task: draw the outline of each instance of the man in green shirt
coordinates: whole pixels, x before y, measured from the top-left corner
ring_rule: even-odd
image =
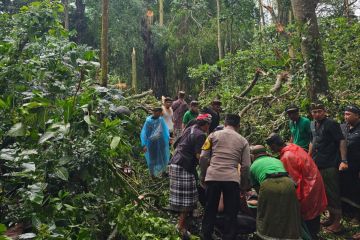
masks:
[[[262,239],[286,239],[291,240],[300,239],[300,232],[301,218],[299,204],[296,195],[294,182],[289,177],[281,161],[275,158],[269,157],[264,146],[258,145],[250,148],[254,161],[250,168],[250,175],[254,186],[259,186],[259,195],[257,207],[257,217],[256,221],[257,235]]]
[[[311,138],[311,134],[310,121],[309,119],[305,117],[301,117],[299,114],[299,109],[296,105],[291,105],[287,107],[285,111],[290,119],[289,124],[290,129],[291,133],[291,137],[290,142],[295,144],[301,147],[307,151],[309,147],[309,145]]]
[[[189,122],[197,117],[199,113],[198,109],[199,103],[196,101],[192,101],[190,104],[190,109],[184,114],[182,122],[183,124],[183,130]]]

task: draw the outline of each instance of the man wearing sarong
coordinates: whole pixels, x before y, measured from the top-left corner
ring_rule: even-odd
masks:
[[[301,147],[307,151],[308,151],[309,144],[311,139],[311,135],[310,120],[307,118],[299,115],[299,109],[296,105],[291,105],[286,108],[285,112],[286,112],[290,120],[289,121],[289,126],[291,133],[291,135],[290,142],[295,144]]]
[[[218,125],[219,127],[220,120],[221,102],[220,100],[216,99],[215,98],[212,102],[210,107],[205,107],[203,110],[203,112],[211,114],[212,118],[212,122],[209,129],[209,133],[212,133],[215,129]]]
[[[178,99],[172,103],[173,114],[174,126],[174,139],[176,140],[181,135],[182,131],[182,123],[183,117],[188,108],[187,102],[185,100],[185,92],[181,91],[179,91],[178,95]]]
[[[216,131],[210,134],[203,147],[200,159],[201,175],[201,180],[206,189],[206,200],[205,211],[203,219],[202,228],[203,239],[210,240],[212,236],[221,193],[223,193],[225,222],[224,225],[225,226],[223,240],[230,240],[235,239],[236,233],[236,217],[239,209],[240,181],[243,192],[249,188],[248,184],[250,160],[250,151],[248,141],[237,132],[240,126],[240,117],[235,114],[227,114],[225,120],[225,126],[223,130]],[[240,163],[240,177],[238,171],[238,166]]]
[[[300,203],[301,215],[310,233],[313,240],[319,239],[317,235],[320,230],[320,216],[327,206],[327,201],[324,184],[320,173],[312,158],[307,153],[304,149],[297,145],[291,143],[286,145],[281,137],[277,134],[271,134],[266,142],[273,151],[280,154],[280,158],[286,170],[297,185],[296,194]]]
[[[276,239],[280,240],[284,239],[291,240],[300,239],[301,227],[301,219],[299,203],[296,196],[295,184],[289,177],[281,161],[275,158],[269,157],[267,154],[264,146],[259,145],[251,147],[251,153],[254,160],[250,168],[250,174],[253,185],[258,189],[259,196],[258,199],[256,224],[257,234],[261,239],[270,240]]]
[[[309,146],[309,155],[312,157],[321,173],[325,187],[328,203],[329,219],[322,222],[323,226],[326,227],[325,231],[336,233],[343,231],[343,228],[341,224],[342,213],[340,196],[339,177],[339,172],[348,168],[348,165],[346,157],[346,143],[339,124],[333,120],[327,117],[324,105],[316,103],[311,105],[311,111],[314,121],[311,122],[312,140]]]
[[[351,210],[354,214],[354,221],[357,222],[360,220],[360,108],[355,105],[350,105],[345,108],[344,117],[346,123],[341,125],[342,130],[347,142],[347,150],[348,170],[340,172],[341,196],[342,201],[350,205]],[[356,239],[360,239],[360,233],[352,238]]]
[[[159,175],[166,170],[169,160],[170,156],[169,143],[170,137],[168,128],[164,120],[161,116],[162,112],[162,107],[157,107],[153,109],[153,114],[147,117],[141,132],[141,142],[143,149],[145,153],[145,156],[150,173],[151,177],[154,177]]]
[[[206,139],[206,134],[211,122],[211,115],[207,114],[201,114],[196,119],[196,123],[190,127],[186,128],[180,137],[174,144],[175,151],[174,155],[170,161],[169,171],[170,185],[170,209],[179,213],[177,228],[183,239],[189,239],[190,234],[187,230],[186,222],[186,218],[189,213],[196,208],[198,199],[197,186],[196,182],[198,177],[197,175],[196,168],[200,157],[201,149]]]

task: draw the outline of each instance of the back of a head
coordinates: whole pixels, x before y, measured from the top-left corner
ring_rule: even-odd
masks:
[[[279,147],[284,145],[285,143],[281,136],[280,135],[276,133],[273,133],[266,139],[266,143],[270,146],[270,145],[274,144]]]
[[[185,92],[183,91],[179,91],[178,93],[178,97],[183,99],[184,97],[185,99]]]
[[[199,102],[197,101],[191,101],[190,106],[192,107],[199,106]]]
[[[226,114],[225,119],[225,126],[229,126],[236,127],[240,126],[240,116],[236,114]]]

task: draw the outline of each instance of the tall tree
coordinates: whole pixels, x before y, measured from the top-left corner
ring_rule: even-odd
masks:
[[[284,26],[288,25],[289,19],[289,15],[291,11],[291,4],[290,0],[277,0],[277,6],[278,14],[277,19],[278,17],[278,22],[283,26]]]
[[[258,0],[259,10],[260,17],[260,21],[259,26],[260,24],[260,30],[262,31],[265,26],[265,19],[264,15],[263,6],[262,0]]]
[[[101,43],[101,74],[102,72],[101,79],[101,85],[106,87],[107,86],[108,78],[108,40],[109,20],[109,0],[102,0],[102,22]]]
[[[64,28],[67,30],[69,30],[69,4],[68,0],[62,0],[62,2],[64,6]]]
[[[74,18],[75,30],[76,28],[77,33],[75,41],[78,43],[85,43],[86,39],[87,23],[86,24],[85,11],[85,5],[83,1],[84,0],[76,0],[75,3],[76,8]]]
[[[159,25],[162,26],[163,26],[164,22],[164,0],[159,0]]]
[[[132,87],[134,90],[136,94],[137,88],[137,76],[136,59],[136,53],[135,48],[133,48],[132,55],[131,54],[132,62]]]
[[[321,95],[329,96],[329,85],[327,77],[327,73],[324,61],[323,53],[321,45],[320,36],[315,9],[317,5],[317,1],[311,0],[291,0],[295,19],[299,24],[300,28],[301,40],[301,48],[302,54],[306,64],[306,72],[310,82],[310,91],[309,91],[311,100],[316,101],[319,97]]]
[[[220,0],[216,0],[217,8],[217,42],[219,55],[219,59],[222,59],[223,57],[223,50],[221,36],[221,32],[220,15]]]

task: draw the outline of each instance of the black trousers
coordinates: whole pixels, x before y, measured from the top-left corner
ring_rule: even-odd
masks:
[[[239,184],[236,182],[232,182],[228,181],[224,182],[218,181],[206,181],[206,200],[205,211],[203,220],[202,225],[202,233],[205,240],[212,240],[211,236],[213,232],[221,193],[223,193],[224,204],[225,226],[223,238],[225,240],[231,240],[235,239],[236,235],[236,222],[237,214],[239,209],[240,193]]]
[[[316,217],[315,218],[310,220],[306,220],[305,223],[310,233],[313,240],[319,239],[318,236],[317,236],[320,231],[320,215]]]

